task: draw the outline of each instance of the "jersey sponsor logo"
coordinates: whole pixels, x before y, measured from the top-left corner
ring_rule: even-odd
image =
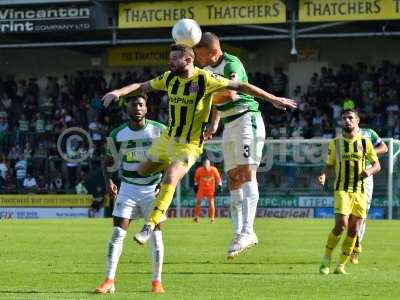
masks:
[[[362,155],[361,154],[351,153],[353,154],[344,153],[342,156],[342,160],[358,160],[362,158]],[[362,149],[361,150],[362,152]]]
[[[146,159],[146,153],[147,149],[135,149],[133,150],[128,150],[125,154],[127,162],[136,161],[145,161]]]
[[[190,105],[194,104],[194,100],[193,99],[189,99],[184,97],[175,96],[171,95],[170,98],[170,102],[176,104],[185,104]]]

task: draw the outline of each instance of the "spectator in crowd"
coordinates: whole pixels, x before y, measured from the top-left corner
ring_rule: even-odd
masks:
[[[80,153],[79,149],[80,147],[79,142],[74,141],[76,142],[69,147],[67,147],[67,155],[69,159],[66,163],[67,170],[68,176],[68,181],[69,187],[74,187],[76,183],[78,173],[79,163],[75,160],[79,158]]]
[[[7,157],[11,164],[11,165],[15,165],[15,164],[19,158],[22,153],[21,154],[20,148],[19,146],[16,146],[12,147]]]
[[[46,190],[51,191],[49,192],[54,193],[58,194],[64,191],[64,182],[60,172],[56,174],[57,175],[50,177],[52,178],[50,182],[46,186]]]
[[[48,193],[48,187],[46,183],[46,181],[43,175],[41,175],[38,177],[37,186],[36,192],[39,194],[44,194]]]
[[[89,194],[88,190],[86,186],[86,182],[84,174],[83,177],[81,174],[81,178],[78,183],[75,187],[75,193],[81,195],[85,195]]]
[[[2,190],[4,194],[9,194],[16,193],[17,188],[17,184],[15,178],[12,174],[11,172],[7,172],[6,177],[2,183]]]
[[[23,182],[23,187],[26,193],[34,193],[36,192],[38,187],[36,179],[34,178],[30,172],[28,172]]]
[[[274,69],[274,73],[272,77],[272,85],[271,90],[273,94],[279,97],[281,97],[285,96],[285,93],[288,81],[287,77],[283,72],[282,68],[280,67],[275,67]]]
[[[22,113],[21,117],[18,122],[19,126],[18,127],[19,131],[18,129],[19,136],[18,134],[17,140],[18,144],[22,147],[26,144],[27,139],[29,130],[30,130],[30,126],[29,122],[25,113]]]
[[[0,114],[0,152],[4,153],[8,145],[8,138],[9,126],[7,118],[7,113],[3,111],[1,111]]]
[[[20,155],[19,159],[15,164],[16,177],[17,185],[18,189],[22,189],[24,181],[27,175],[27,170],[28,164],[27,166],[27,161],[23,155]]]
[[[4,181],[6,178],[6,177],[8,169],[6,158],[5,159],[4,155],[0,155],[0,176]]]
[[[40,112],[38,113],[37,113],[36,117],[34,121],[35,121],[34,127],[35,127],[36,136],[39,140],[44,135],[45,131],[45,121],[42,114]]]
[[[44,173],[45,170],[44,170],[46,163],[47,158],[48,160],[48,149],[44,143],[43,141],[39,142],[38,146],[34,152],[33,157],[33,166],[34,170],[40,173]]]
[[[100,118],[97,119],[97,120],[89,124],[90,135],[92,140],[94,144],[95,150],[95,155],[99,155],[101,151],[101,148],[103,140],[103,126],[101,125]]]

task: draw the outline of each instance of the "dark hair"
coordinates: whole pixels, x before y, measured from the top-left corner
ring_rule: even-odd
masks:
[[[359,117],[359,114],[357,110],[355,109],[346,109],[342,111],[342,116],[345,114],[349,113],[353,113],[357,116]]]
[[[207,157],[206,157],[202,160],[202,164],[203,164],[207,161],[211,162],[209,158]]]
[[[192,48],[188,46],[180,44],[172,44],[170,47],[170,51],[180,51],[183,55],[187,55],[194,59],[195,57],[195,56],[194,52]]]
[[[147,94],[143,94],[145,93],[133,96],[130,96],[128,100],[128,104],[130,102],[132,102],[140,98],[144,99],[147,104],[148,99]]]
[[[204,32],[200,41],[195,47],[198,48],[206,48],[210,49],[212,45],[217,44],[218,46],[220,45],[219,40],[219,39],[216,34],[215,34],[211,32]]]

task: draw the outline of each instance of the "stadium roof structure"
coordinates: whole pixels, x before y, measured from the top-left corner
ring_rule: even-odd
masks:
[[[2,34],[2,38],[0,42],[0,48],[41,47],[59,47],[115,45],[172,43],[170,28],[155,28],[123,29],[117,28],[117,13],[119,3],[134,2],[127,0],[0,0],[0,8],[12,5],[22,7],[48,4],[53,5],[65,5],[65,4],[101,6],[108,15],[108,25],[98,28],[92,28],[86,31],[72,32],[47,32],[35,33],[23,32]],[[250,46],[252,41],[269,40],[287,40],[291,42],[291,54],[297,54],[296,47],[296,39],[305,39],[341,38],[362,37],[400,37],[400,21],[395,20],[375,21],[353,21],[306,23],[299,22],[298,15],[297,1],[287,0],[286,4],[287,10],[287,22],[282,24],[207,26],[202,26],[203,30],[217,32],[222,41],[239,42],[247,41]]]

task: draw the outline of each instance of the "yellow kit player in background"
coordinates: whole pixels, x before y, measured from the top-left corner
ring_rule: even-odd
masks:
[[[140,244],[144,244],[151,236],[155,226],[165,220],[166,212],[170,205],[177,185],[202,153],[203,145],[203,133],[207,124],[212,104],[212,93],[224,89],[231,89],[252,95],[270,102],[276,107],[282,109],[295,108],[296,104],[293,100],[277,97],[259,88],[247,83],[242,83],[229,80],[205,70],[200,69],[194,66],[195,55],[192,48],[182,45],[172,45],[169,60],[169,71],[149,81],[141,83],[135,83],[109,93],[103,97],[104,105],[107,106],[120,97],[134,92],[141,93],[147,93],[151,91],[164,91],[168,93],[169,103],[169,124],[167,129],[161,137],[154,141],[147,154],[148,160],[139,166],[138,173],[143,177],[163,169],[164,174],[159,194],[155,200],[154,209],[147,223],[134,238]]]
[[[331,258],[332,252],[338,243],[342,233],[347,227],[347,235],[343,242],[341,254],[338,263],[334,272],[336,274],[346,274],[344,267],[348,260],[356,243],[357,233],[363,220],[366,216],[367,212],[367,207],[365,199],[365,179],[379,172],[381,168],[379,161],[371,141],[360,134],[359,127],[359,117],[356,110],[343,110],[342,117],[343,135],[336,138],[330,142],[328,150],[328,157],[325,169],[319,177],[319,182],[324,185],[327,176],[335,170],[336,176],[334,187],[334,200],[335,226],[329,234],[325,250],[325,254],[321,261],[320,274],[329,274]],[[366,169],[366,160],[370,161],[372,166]]]

